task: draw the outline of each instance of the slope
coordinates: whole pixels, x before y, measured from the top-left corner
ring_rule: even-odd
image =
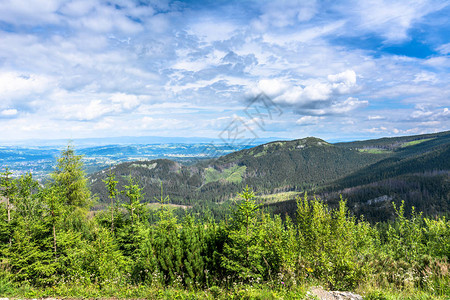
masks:
[[[352,149],[338,147],[316,138],[306,138],[292,141],[274,142],[243,150],[212,160],[204,161],[188,166],[168,160],[157,160],[118,164],[111,169],[119,179],[119,187],[125,183],[126,176],[130,175],[138,179],[146,194],[147,201],[151,201],[160,194],[160,182],[175,204],[190,204],[200,201],[222,202],[231,198],[247,184],[261,194],[267,194],[283,191],[301,191],[318,187],[329,183],[387,157],[387,154],[379,154],[367,153]],[[106,200],[106,190],[102,181],[108,172],[104,170],[91,175],[91,184],[93,192],[98,194],[101,201]]]

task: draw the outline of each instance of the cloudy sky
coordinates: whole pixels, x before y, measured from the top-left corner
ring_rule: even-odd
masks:
[[[225,1],[43,0],[0,0],[0,140],[129,136],[223,137],[224,131],[229,136],[231,131],[262,137],[298,138],[316,136],[329,140],[370,138],[436,132],[450,129],[450,1],[394,0],[358,1]],[[251,101],[262,92],[267,96]]]

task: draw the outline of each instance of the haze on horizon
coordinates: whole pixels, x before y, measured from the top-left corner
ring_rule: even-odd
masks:
[[[231,128],[245,131],[244,135],[261,138],[276,137],[291,139],[314,136],[329,140],[337,139],[350,140],[447,131],[450,127],[450,1],[438,1],[237,1],[29,0],[25,5],[13,0],[0,1],[0,141],[28,139],[69,139],[124,136],[158,136],[219,138]],[[270,113],[259,110],[250,102],[263,91],[273,109]]]

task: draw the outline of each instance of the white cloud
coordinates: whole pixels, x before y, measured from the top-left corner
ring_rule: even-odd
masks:
[[[356,73],[352,70],[347,70],[343,72],[335,75],[328,75],[328,79],[332,84],[332,89],[336,91],[340,94],[345,94],[350,92],[355,88],[356,84]]]
[[[334,113],[332,112],[340,113],[348,111],[352,108],[360,107],[363,102],[353,98],[349,98],[341,103],[337,98],[342,95],[350,94],[357,89],[356,78],[356,73],[352,70],[347,70],[337,74],[328,75],[326,80],[322,79],[313,79],[297,83],[285,78],[266,79],[260,80],[255,88],[253,88],[253,92],[263,91],[279,104],[290,105],[301,111],[307,111],[312,114],[314,111],[321,112],[318,114]],[[325,107],[333,107],[332,111]]]
[[[358,32],[358,31],[375,32],[385,38],[387,42],[397,42],[402,41],[408,38],[408,31],[414,23],[421,21],[427,15],[443,8],[449,4],[444,1],[439,1],[417,0],[412,1],[404,0],[377,0],[359,1],[355,0],[350,3],[353,8],[349,12],[354,15],[355,19],[349,31]],[[348,5],[342,8],[348,10]],[[347,14],[347,11],[342,12]]]
[[[5,116],[14,116],[18,114],[18,111],[15,109],[5,109],[0,112],[0,115]]]
[[[35,97],[38,95],[55,87],[54,79],[44,75],[24,73],[14,72],[0,72],[0,97],[4,102],[8,102],[15,99],[20,99],[26,96]]]
[[[450,43],[445,43],[447,44],[440,45],[436,50],[440,52],[443,56],[444,55],[450,54]]]
[[[26,3],[20,3],[15,0],[4,0],[0,2],[0,20],[10,23],[32,25],[44,23],[57,23],[60,21],[60,17],[56,13],[61,4],[62,1],[56,0],[47,0],[43,1],[39,0],[27,0]]]
[[[428,72],[423,71],[420,73],[416,74],[414,80],[412,81],[417,83],[421,82],[425,82],[436,83],[438,80],[436,76],[436,74]]]
[[[293,25],[298,22],[305,22],[310,20],[318,13],[318,4],[316,0],[310,1],[282,0],[278,1],[271,1],[267,2],[261,7],[262,13],[257,19],[253,20],[252,25],[255,29],[263,31],[273,26],[277,28],[281,28]]]
[[[227,22],[219,21],[216,19],[204,19],[202,20],[198,20],[190,26],[190,30],[188,30],[189,33],[194,35],[205,41],[209,42],[216,41],[221,41],[229,39],[232,35],[234,31],[238,29],[237,25]]]
[[[345,101],[341,102],[333,103],[331,107],[327,110],[324,111],[324,114],[341,114],[349,112],[354,110],[360,108],[367,106],[369,102],[366,100],[360,100],[356,98],[350,97],[345,100]]]
[[[319,123],[320,121],[324,119],[324,117],[312,116],[304,116],[300,118],[296,121],[297,126],[298,125],[315,125]]]
[[[416,110],[411,113],[411,118],[414,119],[418,119],[424,121],[448,121],[450,118],[450,111],[448,107],[434,109],[426,107],[422,107],[418,106]]]
[[[115,107],[117,107],[117,110],[129,110],[135,108],[140,105],[141,101],[138,96],[134,95],[129,95],[122,93],[115,93],[117,94],[113,94],[110,98]],[[116,106],[118,105],[119,107]]]
[[[108,113],[112,112],[113,108],[100,100],[92,100],[87,103],[77,104],[62,105],[57,108],[56,109],[61,116],[66,119],[69,119],[83,121],[88,121],[96,119]]]
[[[284,46],[287,44],[306,43],[312,42],[327,35],[335,33],[343,27],[345,23],[344,21],[339,21],[323,26],[317,26],[292,33],[288,34],[272,33],[264,34],[263,37],[265,42],[276,44]]]
[[[431,13],[439,11],[446,3],[438,1],[383,1],[381,6],[377,1],[356,1],[333,2],[285,0],[279,1],[246,3],[239,1],[202,6],[193,5],[189,2],[153,2],[147,5],[130,1],[67,0],[29,1],[29,5],[22,5],[16,1],[8,0],[0,2],[0,114],[0,126],[23,136],[45,136],[70,134],[87,136],[147,133],[158,127],[158,135],[178,127],[180,134],[203,134],[216,135],[221,126],[197,126],[193,120],[202,119],[202,124],[232,115],[244,109],[249,97],[264,90],[283,110],[283,120],[272,120],[266,130],[273,136],[291,136],[305,134],[303,130],[291,131],[292,124],[305,124],[309,134],[320,133],[334,135],[320,130],[322,123],[333,124],[335,132],[357,132],[376,127],[379,131],[381,119],[385,128],[394,128],[383,132],[406,133],[409,127],[436,131],[448,129],[449,76],[449,43],[438,45],[439,38],[427,38],[428,34],[420,37],[420,42],[437,52],[425,59],[389,53],[382,44],[398,44],[400,48],[408,41],[417,42],[416,29],[438,36],[443,26],[431,21]]]
[[[276,97],[283,93],[284,92],[290,87],[289,85],[285,80],[281,79],[263,79],[258,82],[257,87],[257,88],[265,93],[269,96],[272,97]]]

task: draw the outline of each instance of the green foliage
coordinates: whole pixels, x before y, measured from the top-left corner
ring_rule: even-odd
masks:
[[[115,178],[115,174],[110,170],[106,180],[102,180],[106,185],[106,187],[108,191],[108,197],[110,198],[111,204],[110,202],[111,218],[111,232],[114,232],[114,213],[117,209],[118,208],[114,205],[114,201],[116,200],[118,193],[117,186],[118,182]]]
[[[55,170],[51,175],[52,179],[54,180],[54,184],[61,188],[63,198],[66,205],[73,209],[76,207],[88,207],[90,204],[90,191],[88,187],[86,177],[82,167],[82,156],[76,155],[72,146],[68,145],[66,149],[62,151],[60,156],[57,160],[57,164]]]
[[[15,210],[17,214],[23,217],[30,218],[35,218],[40,216],[40,213],[43,209],[42,204],[39,200],[37,193],[39,187],[39,183],[35,180],[33,178],[31,173],[26,173],[28,174],[22,175],[16,180],[17,190],[17,198],[15,202]]]
[[[428,218],[424,218],[425,228],[423,228],[424,232],[425,244],[426,249],[428,254],[433,257],[444,258],[450,258],[450,222],[444,217],[441,218],[437,218],[433,220]]]
[[[394,202],[393,204],[397,217],[394,226],[390,225],[387,231],[387,236],[386,251],[396,260],[404,260],[408,262],[417,261],[420,256],[424,254],[425,250],[423,242],[423,227],[421,214],[416,214],[413,206],[410,220],[404,216],[404,201],[398,209]]]
[[[223,180],[230,183],[240,183],[242,180],[242,178],[246,171],[246,166],[239,166],[238,165],[219,171],[213,168],[206,168],[205,171],[205,183],[207,184],[211,182],[220,181],[218,180]]]
[[[263,276],[264,271],[263,262],[263,249],[259,242],[259,221],[256,214],[259,207],[254,201],[254,193],[247,186],[239,196],[243,199],[235,204],[235,208],[233,212],[233,217],[230,221],[230,225],[222,259],[222,266],[233,276],[245,281],[254,280]]]
[[[130,216],[131,221],[131,225],[134,226],[138,222],[144,217],[144,212],[143,205],[141,202],[142,196],[142,188],[139,187],[139,184],[135,183],[134,179],[130,175],[128,178],[128,185],[125,185],[123,193],[125,194],[128,199],[128,203],[121,204],[125,208],[126,208]]]
[[[5,255],[8,261],[8,265],[14,275],[15,280],[21,282],[39,286],[52,284],[55,279],[53,276],[57,269],[57,265],[54,254],[52,250],[52,239],[51,226],[46,222],[19,222],[16,223],[16,229],[13,234],[12,238],[13,242]]]
[[[40,187],[29,174],[13,179],[6,174],[2,178],[4,196],[8,187],[13,187],[8,194],[14,205],[0,207],[0,294],[26,298],[57,297],[99,298],[104,297],[132,298],[241,299],[300,299],[306,297],[307,286],[320,284],[332,289],[368,291],[367,299],[446,299],[450,293],[449,259],[450,247],[450,223],[445,217],[425,218],[413,208],[410,215],[405,213],[405,205],[394,206],[395,221],[374,226],[352,215],[342,197],[335,208],[316,197],[297,197],[297,215],[293,222],[289,216],[270,215],[256,202],[254,193],[248,186],[243,189],[225,221],[217,222],[208,214],[186,214],[181,217],[168,205],[171,199],[164,195],[161,182],[158,201],[161,206],[155,213],[148,213],[141,202],[143,197],[142,189],[131,175],[126,185],[120,186],[111,172],[105,183],[112,201],[120,194],[128,200],[121,210],[116,204],[111,216],[108,211],[87,214],[86,206],[91,197],[84,192],[81,160],[69,153],[63,154],[53,180]],[[62,166],[72,160],[72,168]],[[282,143],[272,147],[285,147]]]
[[[301,260],[300,274],[306,277],[310,274],[324,281],[333,289],[352,289],[365,280],[365,274],[369,271],[365,265],[366,259],[374,248],[375,237],[368,224],[363,221],[357,223],[354,217],[349,216],[345,201],[341,199],[338,209],[330,210],[327,205],[314,197],[311,201],[306,194],[303,198],[298,198],[297,222],[298,226],[298,244]]]

